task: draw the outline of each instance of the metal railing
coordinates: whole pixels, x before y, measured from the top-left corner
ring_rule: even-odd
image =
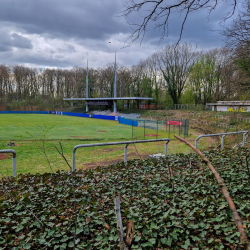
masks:
[[[4,150],[0,150],[0,153],[12,153],[13,157],[13,177],[16,177],[16,151],[15,151],[11,149],[8,149]]]
[[[129,144],[142,143],[151,142],[166,141],[165,146],[165,157],[167,154],[167,144],[169,143],[170,139],[166,138],[162,139],[161,139],[143,140],[132,141],[116,142],[104,143],[88,144],[84,144],[78,145],[74,147],[72,155],[72,159],[73,171],[75,170],[75,155],[76,149],[86,147],[104,146],[117,145],[125,144],[124,151],[124,161],[126,164],[127,160],[127,148]]]
[[[195,147],[197,150],[198,146],[198,140],[203,137],[207,137],[218,136],[222,135],[221,144],[221,149],[225,148],[224,147],[224,139],[226,135],[235,134],[243,134],[243,146],[245,146],[246,139],[248,132],[249,131],[239,131],[237,132],[222,133],[214,134],[202,135],[196,138],[195,141]]]

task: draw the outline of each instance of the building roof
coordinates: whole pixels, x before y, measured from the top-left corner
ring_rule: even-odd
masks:
[[[207,106],[250,106],[250,101],[219,101],[216,103],[206,103]]]
[[[111,97],[113,98],[63,98],[63,100],[68,101],[107,101],[124,100],[153,100],[153,98],[143,97],[115,97],[117,98]]]

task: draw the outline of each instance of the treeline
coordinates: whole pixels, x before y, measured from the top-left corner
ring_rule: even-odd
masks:
[[[215,102],[219,100],[231,100],[242,99],[247,96],[248,92],[249,75],[242,65],[234,50],[226,48],[213,49],[206,51],[197,50],[195,46],[186,43],[177,45],[167,45],[161,50],[151,55],[146,59],[141,61],[135,66],[129,67],[119,64],[117,66],[117,96],[120,97],[134,96],[139,97],[153,97],[154,99],[152,103],[161,105],[164,107],[179,103],[194,104],[205,104],[208,102]],[[19,65],[14,66],[4,65],[0,65],[0,103],[7,105],[12,109],[19,105],[33,105],[58,106],[64,106],[63,97],[86,97],[86,68],[78,67],[74,67],[71,69],[56,69],[48,68],[44,69],[32,68]],[[114,93],[114,63],[99,69],[89,68],[88,72],[89,90],[89,97],[113,97]]]

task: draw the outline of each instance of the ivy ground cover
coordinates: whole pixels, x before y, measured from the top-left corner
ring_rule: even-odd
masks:
[[[0,249],[73,249],[75,241],[76,249],[118,249],[118,236],[114,206],[114,192],[119,193],[121,200],[121,209],[124,229],[126,232],[126,220],[134,220],[135,228],[135,234],[131,249],[243,249],[232,214],[211,172],[200,161],[195,154],[179,154],[157,159],[135,160],[107,167],[99,167],[95,169],[75,172],[71,174],[64,172],[30,175],[20,175],[16,178],[3,178],[0,183]],[[206,153],[209,158],[225,181],[242,219],[248,238],[250,238],[250,174],[248,170],[247,157],[249,150],[242,150],[212,151]]]

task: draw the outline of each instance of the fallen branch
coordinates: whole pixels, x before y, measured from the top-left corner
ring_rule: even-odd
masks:
[[[233,201],[231,198],[229,193],[222,179],[219,174],[214,167],[206,157],[197,149],[190,143],[184,139],[178,136],[179,135],[174,135],[176,138],[183,142],[187,145],[191,147],[193,150],[197,152],[197,153],[201,158],[203,163],[204,163],[207,165],[214,175],[220,187],[225,198],[226,199],[231,210],[238,228],[240,234],[240,238],[241,242],[246,248],[248,250],[250,250],[250,245],[248,240],[244,229],[242,223],[241,219],[237,211]]]

